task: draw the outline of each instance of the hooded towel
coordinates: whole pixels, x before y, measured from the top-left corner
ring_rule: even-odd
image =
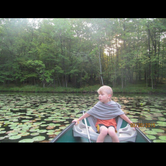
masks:
[[[97,130],[95,126],[95,125],[97,121],[97,119],[106,120],[115,118],[120,115],[125,113],[121,110],[121,105],[111,100],[111,101],[106,104],[103,103],[99,101],[95,106],[88,111],[86,112],[91,115],[88,118],[88,120],[91,126],[96,133],[97,131]]]

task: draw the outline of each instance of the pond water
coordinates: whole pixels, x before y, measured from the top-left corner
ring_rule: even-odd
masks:
[[[98,95],[96,94],[53,93],[0,93],[0,142],[48,142],[51,140],[70,124],[73,119],[81,116],[80,111],[85,110],[85,111],[89,110],[92,106],[98,102]],[[166,142],[166,97],[163,95],[124,95],[114,94],[112,100],[113,100],[121,104],[122,109],[129,118],[135,123],[139,123],[141,130],[154,142]]]

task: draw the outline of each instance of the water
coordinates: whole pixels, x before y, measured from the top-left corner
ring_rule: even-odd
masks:
[[[0,93],[0,142],[18,142],[24,139],[35,140],[35,136],[42,140],[40,141],[48,142],[52,139],[66,127],[70,124],[73,119],[81,116],[80,111],[85,110],[89,110],[98,100],[98,94],[91,94],[49,93]],[[166,97],[163,95],[126,95],[114,94],[113,100],[120,103],[122,107],[122,109],[131,120],[136,123],[143,124],[148,124],[147,126],[139,128],[151,139],[155,142],[162,141],[166,142],[166,107],[165,109],[166,101]],[[155,122],[155,127],[149,124],[154,124]]]

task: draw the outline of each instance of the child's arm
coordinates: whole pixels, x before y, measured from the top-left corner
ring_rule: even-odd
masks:
[[[119,116],[127,122],[127,123],[131,124],[133,122],[124,114],[123,114]]]
[[[86,113],[83,115],[78,119],[75,119],[71,122],[76,122],[77,125],[79,120],[80,122],[81,120],[90,116],[90,114]]]

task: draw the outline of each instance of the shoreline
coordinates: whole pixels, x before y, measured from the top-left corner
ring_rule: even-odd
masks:
[[[78,92],[74,91],[30,91],[16,90],[0,90],[0,92],[4,92],[15,93],[96,93],[96,91],[76,91]],[[118,92],[114,91],[114,94],[153,94],[151,95],[156,94],[166,94],[166,92]]]
[[[7,86],[0,86],[0,92],[9,92],[14,93],[12,92],[19,93],[81,93],[97,93],[97,89],[102,85],[99,84],[98,84],[91,86],[87,86],[78,88],[70,87],[46,87],[44,88],[39,86],[31,85],[17,86],[13,85]],[[147,95],[156,94],[166,94],[166,84],[163,85],[155,89],[153,89],[150,87],[144,87],[144,85],[142,84],[137,84],[135,85],[129,85],[125,87],[122,90],[122,88],[118,86],[116,87],[112,87],[113,91],[113,93],[118,94],[149,94]]]

